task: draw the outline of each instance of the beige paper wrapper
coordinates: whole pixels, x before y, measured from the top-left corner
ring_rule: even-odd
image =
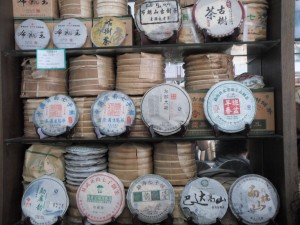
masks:
[[[30,148],[26,150],[25,155],[23,170],[23,179],[28,182],[30,182],[44,175],[52,176],[64,181],[65,177],[64,170],[64,156],[63,158],[64,151],[64,147],[45,145],[37,144],[33,144]]]

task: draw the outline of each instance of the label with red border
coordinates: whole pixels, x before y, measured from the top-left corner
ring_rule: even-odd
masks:
[[[125,192],[124,187],[120,180],[116,176],[109,173],[104,172],[100,172],[92,175],[85,179],[80,186],[77,191],[76,198],[78,208],[82,216],[86,216],[88,221],[93,224],[105,224],[111,222],[113,218],[117,218],[122,212],[125,206]]]

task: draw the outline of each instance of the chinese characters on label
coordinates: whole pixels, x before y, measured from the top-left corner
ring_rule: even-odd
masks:
[[[177,1],[170,0],[172,1],[163,1],[147,2],[141,5],[140,18],[141,23],[142,25],[149,24],[170,23],[178,22],[180,18],[179,19],[179,14],[178,10],[179,10]]]

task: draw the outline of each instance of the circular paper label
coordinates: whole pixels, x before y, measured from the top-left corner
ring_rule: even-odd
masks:
[[[137,27],[140,31],[145,33],[148,38],[154,41],[163,41],[168,39],[174,35],[174,31],[179,31],[182,21],[181,10],[179,2],[176,0],[170,0],[166,1],[160,0],[145,0],[139,7],[135,15],[135,22]]]
[[[250,89],[244,85],[238,82],[234,81],[222,81],[212,86],[206,95],[204,101],[204,112],[207,119],[212,125],[217,125],[219,130],[229,133],[233,133],[238,132],[244,130],[246,124],[251,124],[255,116],[256,112],[256,101],[254,96]]]
[[[93,224],[104,224],[112,221],[112,217],[117,218],[122,212],[125,206],[125,192],[124,187],[120,180],[114,175],[104,172],[100,172],[92,175],[85,179],[80,186],[77,191],[76,198],[78,208],[80,212],[83,216],[86,216],[88,221]]]
[[[91,31],[91,39],[94,45],[98,47],[115,46],[119,46],[125,40],[126,36],[126,28],[124,23],[119,19],[115,17],[104,17],[100,19],[99,19],[98,23],[96,23],[93,27]]]
[[[182,125],[187,125],[191,119],[192,111],[192,105],[191,101],[187,92],[178,85],[170,84],[160,84],[162,85],[157,85],[146,92],[142,100],[141,107],[142,114],[142,118],[145,123],[148,127],[152,125],[155,132],[162,135],[170,135],[175,133],[180,130]]]
[[[54,27],[53,34],[52,36],[54,45],[59,48],[78,48],[82,47],[85,43],[87,38],[87,29],[83,22],[77,19],[71,18],[73,19],[67,19],[60,22]]]
[[[142,176],[133,181],[130,186],[127,193],[127,204],[132,214],[138,214],[138,219],[146,223],[158,223],[166,219],[173,210],[175,205],[175,194],[172,186],[169,181],[160,176],[150,174],[152,175],[148,175]]]
[[[57,136],[66,132],[67,128],[68,127],[72,129],[78,121],[78,110],[76,105],[70,97],[63,95],[57,95],[49,98],[40,103],[33,115],[33,121],[36,127],[42,129],[43,133],[49,136]]]
[[[260,175],[251,175],[246,175],[239,178],[231,185],[229,192],[229,205],[233,214],[238,218],[241,218],[243,223],[248,224],[264,225],[269,223],[269,220],[273,219],[277,215],[279,208],[279,199],[278,194],[275,188],[270,181]]]
[[[215,1],[207,0],[198,0],[193,9],[193,16],[194,20],[198,26],[202,29],[206,29],[208,34],[214,37],[221,37],[228,36],[233,33],[235,28],[240,27],[243,21],[244,17],[244,9],[241,3],[237,0],[213,0]]]
[[[24,21],[17,27],[17,28],[15,32],[15,37],[16,43],[20,49],[25,50],[44,48],[47,47],[50,39],[50,34],[49,30],[47,26],[43,21],[32,19],[28,19]]]
[[[190,217],[192,218],[194,223],[199,224],[212,224],[216,223],[216,219],[218,218],[222,219],[226,213],[228,206],[228,196],[226,191],[224,187],[218,181],[208,178],[204,177],[202,178],[198,178],[188,183],[184,188],[181,194],[180,206],[184,214],[187,218]]]
[[[121,92],[115,91],[108,91],[101,94],[96,100],[92,106],[91,111],[92,122],[95,127],[98,127],[101,133],[110,136],[116,136],[121,134],[126,131],[126,126],[132,126],[134,122],[136,113],[134,104],[130,97],[125,94]]]
[[[57,221],[57,217],[60,216],[62,217],[65,213],[69,205],[69,199],[64,184],[58,179],[53,177],[47,176],[43,176],[31,182],[24,192],[22,199],[22,211],[26,217],[30,217],[31,223],[37,225],[48,225],[53,224]]]

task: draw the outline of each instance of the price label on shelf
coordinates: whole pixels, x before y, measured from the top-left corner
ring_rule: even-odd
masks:
[[[37,49],[36,54],[37,60],[36,58],[37,64],[37,68],[35,69],[44,70],[61,70],[66,69],[66,54],[65,49]]]

